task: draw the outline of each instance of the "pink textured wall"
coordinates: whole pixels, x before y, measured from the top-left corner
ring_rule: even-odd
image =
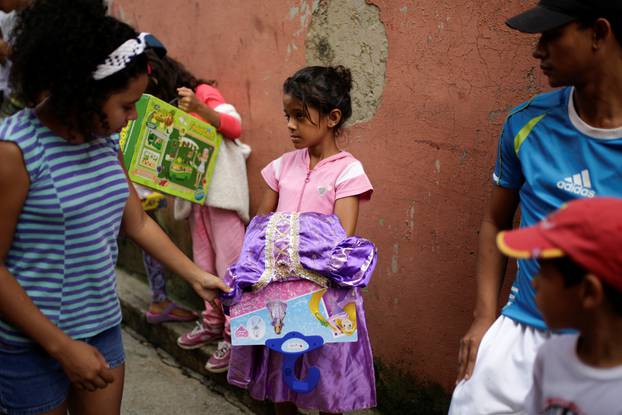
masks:
[[[507,110],[539,90],[543,81],[530,51],[536,38],[506,30],[504,19],[534,3],[521,0],[422,0],[414,1],[380,0],[369,2],[377,6],[388,37],[388,58],[384,91],[379,108],[371,121],[352,126],[343,146],[362,161],[376,189],[371,203],[362,206],[358,232],[378,244],[380,259],[374,279],[366,295],[367,317],[375,353],[383,362],[450,388],[455,375],[458,340],[470,323],[475,290],[474,277],[478,229],[489,190],[497,138]],[[142,30],[154,32],[168,47],[170,54],[184,62],[198,76],[217,79],[224,96],[238,108],[243,118],[243,139],[254,148],[248,165],[253,211],[261,198],[260,168],[291,148],[282,114],[281,85],[286,77],[305,64],[304,39],[309,20],[291,19],[291,9],[313,1],[297,0],[114,0],[112,12]]]

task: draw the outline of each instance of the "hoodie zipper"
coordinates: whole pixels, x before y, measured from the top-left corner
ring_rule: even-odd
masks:
[[[310,175],[312,171],[317,169],[328,159],[324,159],[322,160],[321,160],[315,165],[313,169],[309,169],[308,164],[307,167],[307,172],[300,195],[296,211],[299,212],[301,207],[302,201],[306,187],[307,183],[311,182],[310,181]],[[341,151],[338,153],[337,154],[341,154]],[[331,156],[330,158],[335,156]]]
[[[299,212],[300,212],[301,205],[307,183],[311,180],[310,179],[311,170],[308,170],[307,173],[300,195],[296,211]]]

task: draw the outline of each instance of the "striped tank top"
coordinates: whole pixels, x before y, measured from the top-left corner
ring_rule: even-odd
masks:
[[[85,144],[71,144],[42,125],[32,109],[25,109],[3,121],[0,127],[0,139],[17,144],[21,150],[30,181],[29,191],[19,216],[11,247],[5,260],[5,265],[43,314],[68,335],[75,339],[91,337],[120,323],[121,315],[116,289],[115,266],[118,252],[117,239],[128,194],[127,180],[118,159],[118,136],[99,138]],[[32,342],[10,325],[0,319],[0,343],[14,347],[28,346]]]

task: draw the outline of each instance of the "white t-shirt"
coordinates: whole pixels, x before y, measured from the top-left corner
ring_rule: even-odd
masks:
[[[605,369],[591,367],[580,361],[576,353],[577,334],[555,336],[542,345],[538,352],[533,369],[533,385],[526,399],[526,407],[529,415],[541,414],[548,415],[622,415],[622,366]]]

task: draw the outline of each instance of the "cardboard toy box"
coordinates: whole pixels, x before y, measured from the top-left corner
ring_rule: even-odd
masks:
[[[244,292],[241,301],[230,308],[232,345],[264,345],[267,340],[281,338],[291,332],[299,332],[306,336],[320,335],[325,343],[346,342],[354,342],[358,340],[356,325],[355,297],[353,289],[326,289],[312,282],[304,280],[282,282],[274,282],[257,292]]]
[[[222,141],[222,137],[213,126],[151,95],[144,94],[136,105],[138,116],[136,120],[131,122],[121,133],[120,141],[124,163],[128,171],[130,179],[134,182],[170,195],[175,196],[200,204],[204,203],[214,169],[218,151]]]

